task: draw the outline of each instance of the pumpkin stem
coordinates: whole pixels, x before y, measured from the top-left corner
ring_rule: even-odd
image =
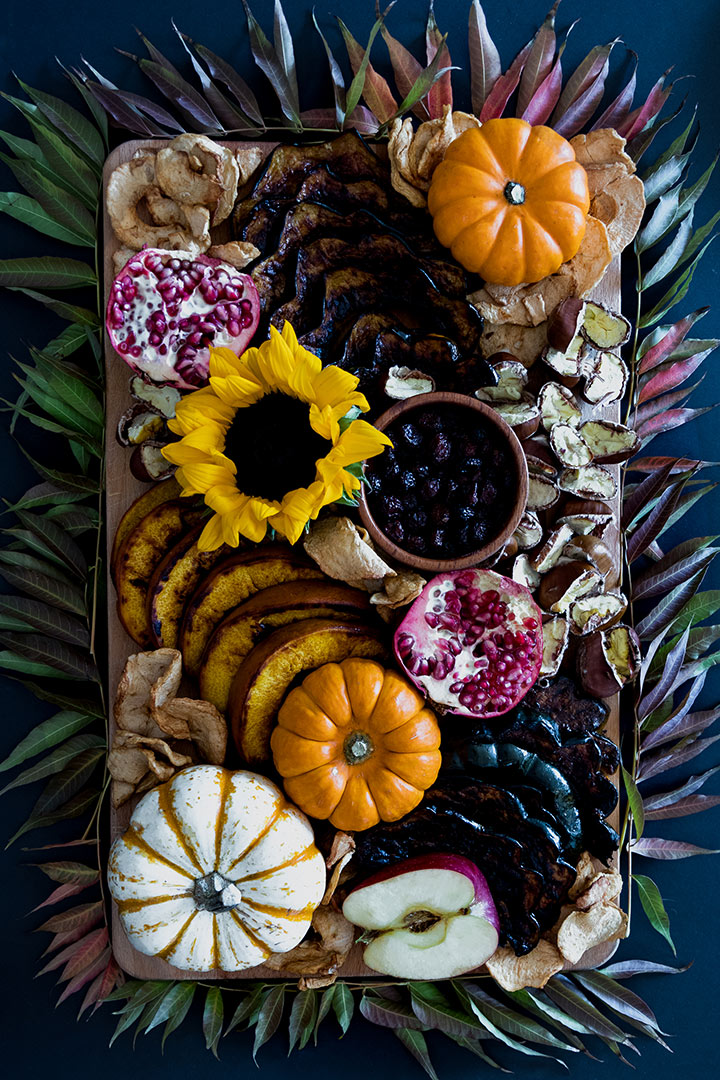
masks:
[[[374,754],[374,746],[372,740],[365,732],[355,731],[346,738],[343,745],[343,749],[346,761],[350,765],[354,765],[361,764]]]
[[[522,184],[511,180],[505,186],[503,194],[507,201],[512,205],[520,205],[524,203],[525,199],[525,189]]]
[[[213,912],[221,912],[235,907],[242,901],[242,896],[237,886],[218,872],[213,872],[195,880],[193,892],[193,898],[198,909]]]

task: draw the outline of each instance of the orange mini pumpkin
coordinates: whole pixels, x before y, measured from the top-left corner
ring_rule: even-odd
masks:
[[[441,764],[439,725],[433,713],[425,707],[421,695],[400,675],[371,660],[350,658],[339,664],[329,663],[313,671],[288,695],[278,713],[278,725],[272,733],[271,744],[275,766],[284,780],[285,793],[312,818],[328,819],[336,828],[350,831],[367,829],[381,821],[399,820],[419,804],[426,788],[435,781]]]
[[[481,128],[469,129],[451,143],[433,175],[427,202],[438,238],[467,270],[478,273],[485,281],[506,286],[535,282],[557,271],[564,262],[575,256],[583,239],[590,202],[587,175],[569,142],[547,126],[532,126],[521,119],[503,118],[486,121]]]

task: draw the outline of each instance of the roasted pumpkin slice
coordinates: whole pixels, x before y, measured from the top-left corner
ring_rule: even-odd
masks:
[[[233,682],[228,707],[228,717],[237,749],[248,764],[260,765],[271,761],[270,738],[279,707],[295,679],[327,663],[338,663],[350,657],[385,659],[388,650],[375,629],[363,623],[329,619],[311,619],[275,630],[249,653],[240,666]]]
[[[181,490],[180,486],[173,476],[169,479],[156,483],[135,500],[126,511],[118,524],[113,541],[110,557],[110,566],[113,579],[115,579],[115,566],[118,554],[122,545],[129,534],[149,512],[162,503],[179,498]]]
[[[285,582],[303,579],[320,579],[324,576],[316,565],[288,546],[268,544],[243,552],[235,552],[224,559],[202,578],[187,605],[180,629],[179,645],[186,674],[198,677],[204,652],[212,634],[229,612],[249,597],[263,589]]]
[[[202,525],[194,529],[175,544],[157,567],[148,587],[148,609],[147,614],[150,633],[155,647],[177,648],[181,622],[188,601],[202,577],[222,558],[228,555],[228,549],[223,546],[213,551],[203,552],[198,550],[197,540],[202,530]]]
[[[226,711],[233,681],[242,661],[264,635],[282,626],[308,619],[331,617],[361,617],[369,615],[370,607],[368,594],[333,581],[306,580],[289,582],[261,590],[231,612],[215,630],[205,650],[199,676],[200,697],[211,702],[222,712]]]
[[[182,535],[199,524],[205,510],[187,499],[177,499],[162,503],[143,517],[127,536],[118,553],[115,563],[115,580],[117,595],[117,611],[121,622],[134,641],[144,649],[150,648],[153,643],[147,617],[147,596],[149,584],[155,570],[168,551]]]

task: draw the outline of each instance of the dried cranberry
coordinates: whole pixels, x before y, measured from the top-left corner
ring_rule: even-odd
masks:
[[[388,537],[394,542],[400,545],[404,539],[405,532],[402,523],[398,520],[393,520],[388,525],[385,531]]]
[[[421,496],[428,501],[434,499],[439,493],[441,489],[441,480],[437,477],[428,477],[421,486],[420,491]]]
[[[436,461],[441,462],[445,461],[450,457],[452,448],[450,441],[446,435],[441,432],[435,436],[432,442],[431,449]]]
[[[497,487],[490,481],[485,481],[479,495],[480,502],[486,505],[493,503],[497,497]]]

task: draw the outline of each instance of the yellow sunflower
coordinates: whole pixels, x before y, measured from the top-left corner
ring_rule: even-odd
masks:
[[[163,449],[164,458],[178,466],[177,479],[185,496],[201,494],[214,513],[199,538],[198,547],[209,552],[223,543],[237,547],[240,534],[257,543],[264,538],[269,526],[293,544],[323,507],[345,496],[354,497],[362,485],[357,471],[349,468],[382,452],[392,442],[371,424],[351,417],[370,408],[365,397],[357,391],[358,378],[335,366],[322,367],[320,359],[299,345],[293,327],[286,321],[282,333],[271,327],[269,340],[239,357],[227,348],[210,349],[209,385],[182,398],[168,427],[183,438]]]

